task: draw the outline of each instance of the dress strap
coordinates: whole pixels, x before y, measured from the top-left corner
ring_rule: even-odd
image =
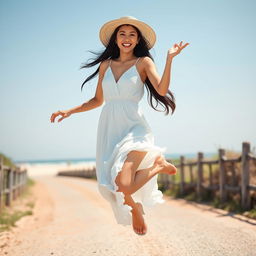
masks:
[[[111,58],[109,62],[109,67],[110,67],[112,60]]]
[[[137,60],[136,59],[135,66],[137,63],[140,58],[139,56]]]

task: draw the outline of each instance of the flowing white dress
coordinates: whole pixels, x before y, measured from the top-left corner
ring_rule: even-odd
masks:
[[[147,153],[141,162],[137,170],[148,168],[152,166],[157,156],[162,155],[166,151],[166,147],[159,147],[154,144],[154,137],[141,109],[139,102],[142,98],[144,94],[144,85],[137,70],[136,65],[139,59],[139,57],[133,66],[124,72],[116,83],[111,67],[111,60],[102,80],[102,86],[105,103],[100,114],[97,131],[96,160],[96,173],[98,184],[98,188],[100,193],[106,200],[110,202],[117,224],[126,225],[132,225],[132,207],[124,203],[124,193],[115,191],[119,188],[115,182],[116,177],[121,170],[129,152],[133,150],[140,151],[146,151]],[[158,203],[164,203],[163,194],[158,188],[157,179],[156,175],[151,179],[132,195],[133,201],[142,203],[145,213],[146,213],[145,207],[151,207]]]

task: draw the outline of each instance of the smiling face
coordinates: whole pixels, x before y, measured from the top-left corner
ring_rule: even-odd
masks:
[[[128,52],[133,51],[139,41],[138,34],[136,30],[133,26],[129,25],[122,25],[119,29],[116,36],[116,42],[118,46],[121,51]]]

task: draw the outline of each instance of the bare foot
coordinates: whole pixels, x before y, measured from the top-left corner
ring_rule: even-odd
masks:
[[[142,214],[144,214],[143,208],[141,204],[140,203],[136,203],[137,205],[138,206],[131,211],[132,213],[133,224],[133,228],[136,234],[141,235],[145,235],[147,231],[147,227],[143,217]]]
[[[143,215],[145,215],[145,214],[142,204],[140,202],[136,202],[136,203],[140,210]]]
[[[154,164],[159,166],[159,173],[163,173],[171,175],[175,175],[177,172],[177,168],[172,164],[166,161],[164,157],[162,156],[158,156],[155,161]]]

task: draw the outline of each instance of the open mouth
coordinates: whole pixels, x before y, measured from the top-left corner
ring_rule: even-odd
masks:
[[[129,48],[132,44],[127,43],[123,43],[122,46],[126,47],[124,48]]]

